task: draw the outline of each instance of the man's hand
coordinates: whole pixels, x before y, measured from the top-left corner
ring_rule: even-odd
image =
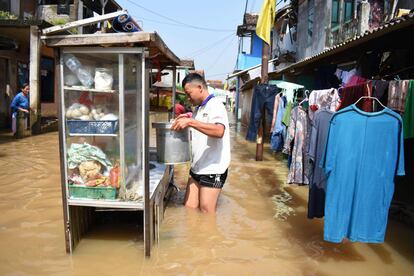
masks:
[[[186,116],[182,116],[181,118],[181,115],[175,119],[171,128],[171,129],[175,131],[179,131],[184,129],[190,126],[190,124],[193,119]]]

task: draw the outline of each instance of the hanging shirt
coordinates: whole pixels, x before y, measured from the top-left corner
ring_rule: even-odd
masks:
[[[402,121],[400,115],[387,108],[381,111],[372,113],[365,112],[352,105],[335,114],[331,120],[326,147],[320,164],[328,177],[327,185],[325,211],[324,240],[339,243],[345,238],[355,242],[383,243],[384,239],[389,209],[394,190],[394,175],[404,175],[404,151]]]
[[[405,104],[405,110],[403,115],[404,133],[405,139],[412,138],[414,138],[414,80],[410,80],[409,85],[407,92]]]
[[[290,121],[291,113],[293,106],[293,102],[288,101],[288,103],[287,103],[284,115],[282,119],[282,123],[286,125],[288,128]]]
[[[279,100],[275,122],[271,137],[270,146],[271,150],[276,151],[281,151],[283,147],[286,134],[286,126],[282,123],[282,119],[284,115],[287,101],[285,96],[281,96]]]
[[[388,102],[387,106],[391,109],[400,113],[403,113],[405,109],[405,104],[406,96],[410,80],[400,80],[398,81],[391,81],[389,82],[388,95]]]
[[[372,88],[372,82],[368,82],[348,87],[343,88],[341,91],[341,98],[340,103],[337,109],[339,110],[351,105],[359,101],[357,105],[363,110],[368,112],[372,111],[372,100],[370,99],[365,99],[358,100],[363,96],[371,96]]]
[[[332,111],[336,111],[336,110],[339,105],[339,95],[337,90],[333,88],[329,89],[319,90],[316,90],[312,91],[309,97],[309,116],[312,121],[314,117],[314,114],[318,109],[323,108],[327,108]]]
[[[289,183],[304,184],[309,184],[309,178],[311,172],[308,159],[306,152],[308,148],[310,129],[310,121],[308,115],[302,106],[297,106],[292,109],[289,126],[287,130],[287,135],[283,150],[283,152],[292,156],[292,161],[289,170],[287,182]]]
[[[316,111],[312,125],[308,154],[309,160],[311,161],[313,173],[310,182],[309,192],[308,209],[308,218],[312,218],[316,217],[320,218],[324,216],[326,187],[326,176],[322,168],[320,168],[319,164],[323,154],[327,139],[330,121],[334,113],[326,108]]]

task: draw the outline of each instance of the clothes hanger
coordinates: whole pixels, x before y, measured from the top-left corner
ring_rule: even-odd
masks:
[[[362,99],[373,99],[377,101],[385,110],[386,106],[385,106],[381,103],[377,97],[369,96],[362,96],[353,104],[355,105]]]
[[[300,105],[304,102],[309,100],[308,93],[309,95],[309,90],[305,90],[304,95],[305,93],[305,98],[297,105]]]

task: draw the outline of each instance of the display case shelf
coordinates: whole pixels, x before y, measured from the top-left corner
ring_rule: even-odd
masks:
[[[87,133],[89,134],[83,133],[69,133],[68,136],[75,137],[95,137],[93,136],[100,137],[118,137],[118,134],[91,134]]]
[[[98,89],[83,87],[78,86],[80,87],[63,86],[64,90],[71,91],[89,92],[100,93],[114,93],[119,92],[116,90],[108,90]]]
[[[102,200],[88,199],[68,198],[68,204],[72,206],[79,206],[94,207],[115,208],[134,209],[139,210],[143,210],[144,206],[143,200],[134,202],[130,201],[110,200]]]

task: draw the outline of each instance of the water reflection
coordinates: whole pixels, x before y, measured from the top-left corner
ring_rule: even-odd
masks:
[[[355,243],[331,244],[323,241],[323,220],[307,220],[307,187],[285,185],[287,170],[284,159],[266,153],[263,162],[255,162],[255,145],[245,141],[242,136],[237,136],[233,129],[232,150],[233,158],[227,182],[220,197],[216,217],[182,207],[184,190],[175,194],[167,209],[161,229],[159,244],[154,247],[151,259],[144,259],[142,228],[142,215],[127,212],[99,213],[95,226],[86,234],[72,256],[65,253],[60,184],[57,134],[53,133],[17,140],[0,138],[0,275],[30,274],[47,275],[51,274],[68,275],[112,274],[129,275],[197,275],[201,274],[230,275],[412,275],[414,271],[414,251],[413,230],[395,221],[390,220],[385,244],[373,245]],[[177,167],[176,184],[184,189],[187,181],[189,166],[182,165]]]

